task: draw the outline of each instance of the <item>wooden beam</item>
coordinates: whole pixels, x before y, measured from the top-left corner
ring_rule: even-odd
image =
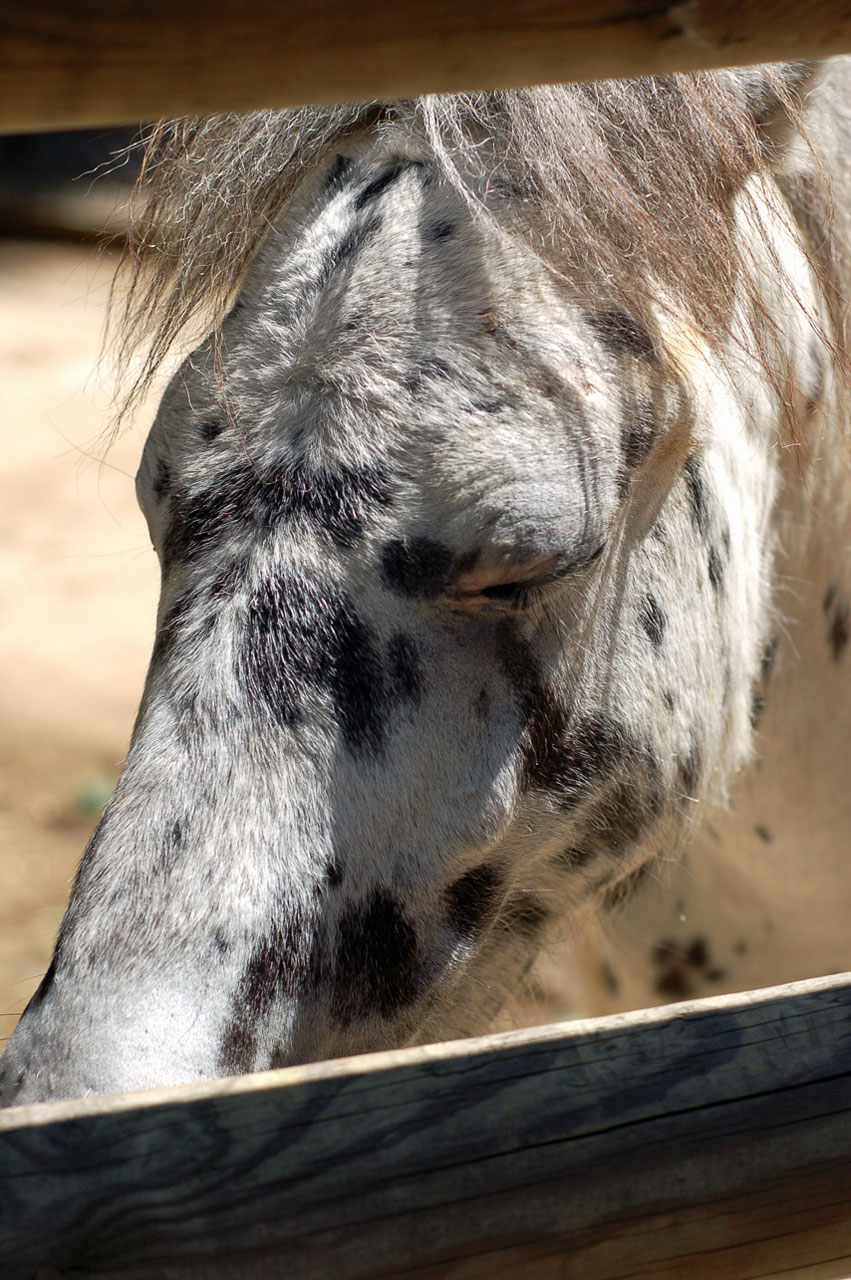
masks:
[[[185,1088],[21,1108],[0,1114],[0,1273],[5,1280],[72,1275],[159,1280],[311,1280],[398,1277],[420,1280],[480,1280],[481,1276],[602,1280],[629,1277],[707,1278],[851,1275],[851,974],[641,1013],[321,1064]]]
[[[11,130],[127,122],[175,114],[396,96],[669,71],[795,58],[820,58],[851,50],[851,7],[843,0],[680,0],[404,0],[255,0],[122,0],[30,0],[4,5],[0,23],[0,129]]]

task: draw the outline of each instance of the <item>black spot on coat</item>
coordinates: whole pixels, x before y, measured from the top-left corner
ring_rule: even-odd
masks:
[[[710,547],[708,554],[707,564],[708,578],[713,589],[718,593],[723,585],[725,574],[725,567],[715,547]]]
[[[324,288],[335,271],[345,264],[350,262],[360,253],[363,248],[375,238],[382,226],[382,219],[375,215],[348,229],[335,244],[328,249],[321,264],[314,287],[317,291]]]
[[[687,755],[678,761],[677,770],[679,779],[684,795],[689,798],[694,798],[700,781],[702,764],[700,750],[697,745],[693,744]]]
[[[522,759],[521,789],[541,791],[553,795],[562,807],[569,808],[578,803],[601,778],[614,775],[622,767],[630,752],[629,737],[618,722],[603,713],[581,716],[571,723],[565,705],[542,681],[531,649],[507,622],[497,632],[500,660],[507,678],[514,689],[526,721],[528,738]]]
[[[474,934],[493,913],[498,903],[503,883],[502,877],[495,867],[484,864],[465,873],[447,889],[444,896],[451,925],[463,936]]]
[[[251,702],[283,728],[293,728],[301,719],[304,700],[310,688],[325,690],[331,695],[344,742],[352,752],[376,754],[383,748],[388,696],[381,652],[372,629],[365,623],[346,594],[333,587],[316,585],[298,574],[278,571],[260,583],[248,601],[244,631],[237,655],[237,672]]]
[[[621,431],[621,446],[624,463],[628,470],[634,470],[643,462],[655,438],[657,431],[653,401],[645,397],[632,405],[627,412]]]
[[[345,1021],[378,1015],[385,1018],[393,1017],[416,999],[420,991],[417,935],[400,906],[386,890],[376,889],[362,905],[349,908],[340,918],[334,977],[334,1001],[338,1016]]]
[[[550,918],[550,914],[545,906],[539,899],[527,894],[506,904],[499,913],[498,926],[510,935],[529,941],[535,939]]]
[[[350,547],[363,530],[365,518],[375,509],[391,504],[390,480],[385,468],[380,465],[311,470],[285,461],[262,474],[247,464],[239,463],[218,476],[214,485],[193,494],[175,493],[172,520],[163,547],[163,563],[165,570],[175,563],[189,563],[216,548],[230,534],[256,528],[272,530],[280,524],[297,523],[328,533],[339,546]]]
[[[416,598],[433,598],[448,590],[453,557],[450,551],[443,545],[425,537],[416,537],[407,541],[395,540],[387,543],[383,549],[381,559],[381,575],[385,585],[395,592],[404,596]]]
[[[257,1039],[263,1022],[283,998],[293,997],[303,983],[308,972],[308,957],[305,950],[305,931],[298,913],[283,908],[267,935],[255,945],[234,995],[231,1020],[225,1032],[220,1050],[219,1068],[222,1074],[244,1074],[255,1067]]]
[[[344,596],[336,613],[333,632],[333,650],[330,685],[344,741],[352,751],[378,754],[383,748],[386,724],[387,694],[381,654],[373,631],[360,617],[348,598]]]
[[[639,605],[639,617],[643,630],[655,648],[659,648],[663,640],[667,623],[665,614],[653,593],[649,593],[644,596]]]
[[[628,901],[648,879],[652,861],[648,861],[626,875],[605,891],[602,902],[603,909],[607,911],[613,911]]]
[[[441,220],[430,223],[423,228],[422,235],[423,241],[427,243],[440,241],[449,238],[454,234],[455,228],[454,224],[447,220]]]
[[[701,465],[697,456],[693,455],[686,459],[684,466],[684,476],[694,524],[698,531],[705,536],[708,532],[710,516],[707,492]]]
[[[351,158],[340,154],[335,159],[325,178],[324,188],[326,196],[330,198],[342,191],[351,177],[355,167],[354,162]]]
[[[422,168],[422,164],[418,161],[400,159],[389,166],[361,190],[355,199],[354,204],[355,209],[359,211],[382,194],[404,173],[413,168]]]
[[[587,323],[594,329],[606,349],[618,356],[628,354],[647,362],[656,360],[656,349],[650,334],[625,312],[617,309],[611,309],[600,313],[586,316]]]

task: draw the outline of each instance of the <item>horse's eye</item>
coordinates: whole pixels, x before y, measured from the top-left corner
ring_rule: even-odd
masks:
[[[484,588],[480,594],[487,599],[515,606],[521,607],[527,602],[529,594],[534,585],[528,582],[512,582],[498,584]]]
[[[500,566],[479,565],[460,575],[451,593],[451,602],[470,608],[482,607],[490,603],[517,609],[527,607],[532,604],[541,590],[556,584],[588,567],[599,557],[605,544],[601,544],[577,559],[554,553],[546,556],[535,557],[523,562]]]

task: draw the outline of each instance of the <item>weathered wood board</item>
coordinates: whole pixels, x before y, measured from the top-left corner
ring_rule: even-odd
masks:
[[[429,0],[299,0],[180,0],[31,0],[3,5],[0,14],[0,128],[9,130],[132,121],[174,114],[329,101],[356,100],[699,68],[792,58],[818,58],[851,51],[851,6],[842,0],[679,0]]]
[[[178,1089],[43,1105],[0,1113],[0,1275],[9,1280],[38,1275],[234,1280],[347,1280],[354,1277],[474,1280],[480,1276],[596,1280],[632,1277],[808,1277],[812,1280],[851,1276],[851,974],[640,1013],[322,1064]]]

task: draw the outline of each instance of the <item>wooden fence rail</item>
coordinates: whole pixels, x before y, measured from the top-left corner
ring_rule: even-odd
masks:
[[[0,14],[0,129],[12,130],[135,121],[171,114],[382,97],[680,70],[792,58],[818,58],[851,51],[851,6],[844,0],[570,0],[266,0],[29,0],[21,4],[8,0]]]
[[[314,1280],[395,1277],[424,1280],[672,1278],[800,1276],[816,1280],[851,1276],[851,974],[639,1013],[321,1064],[199,1086],[31,1107],[0,1113],[0,1274],[7,1280],[64,1276],[123,1277],[127,1280]]]

